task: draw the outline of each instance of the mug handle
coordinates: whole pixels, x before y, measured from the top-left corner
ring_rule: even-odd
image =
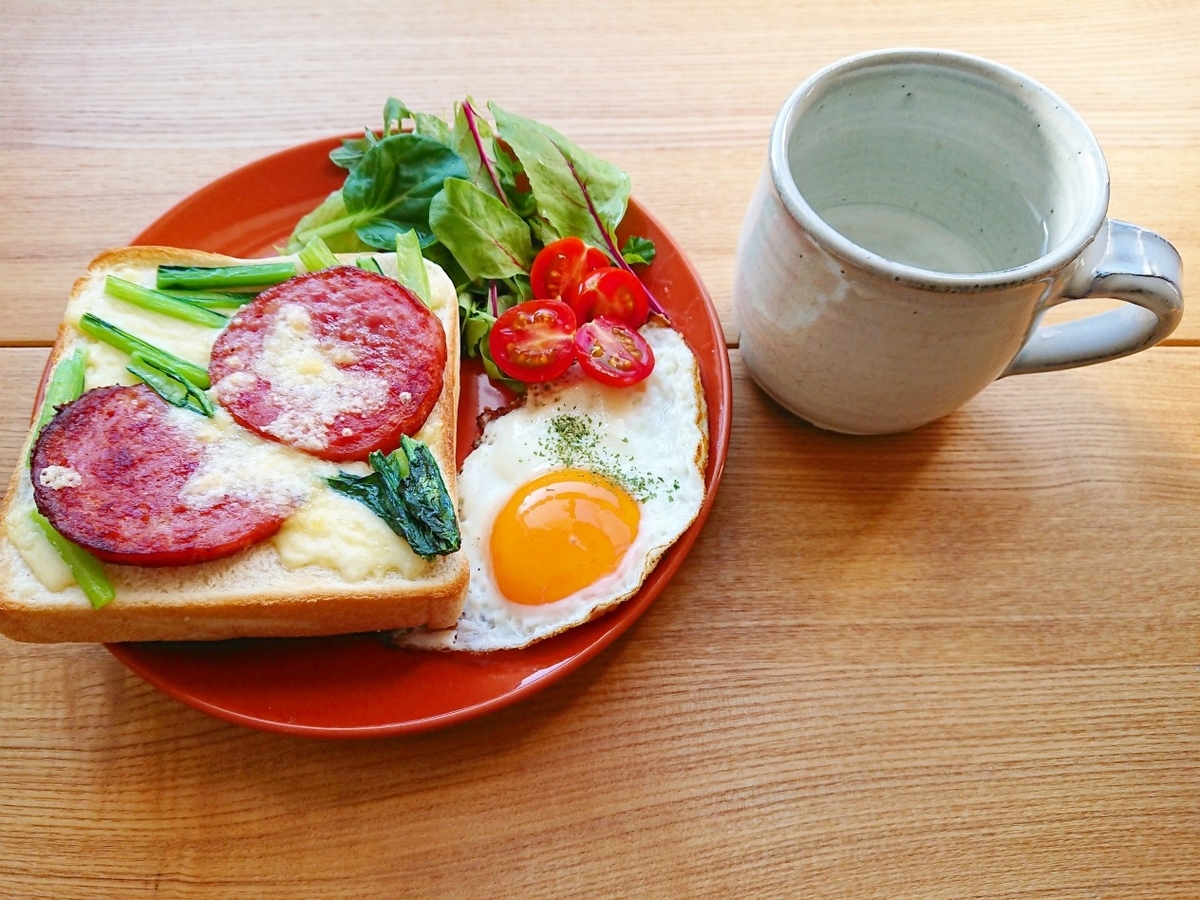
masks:
[[[1120,358],[1153,346],[1172,333],[1182,317],[1181,258],[1173,246],[1158,234],[1119,220],[1106,219],[1097,237],[1076,263],[1058,303],[1091,297],[1105,297],[1125,301],[1121,307],[1064,324],[1036,327],[1000,377],[1065,369]]]

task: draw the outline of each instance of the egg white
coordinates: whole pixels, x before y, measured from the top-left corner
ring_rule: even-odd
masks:
[[[631,387],[607,387],[583,375],[576,366],[560,380],[530,388],[525,404],[488,424],[478,447],[467,457],[457,483],[463,548],[472,567],[463,616],[455,629],[440,631],[417,629],[395,635],[401,647],[478,651],[520,648],[592,619],[635,594],[662,554],[693,522],[705,497],[704,471],[707,453],[707,417],[696,360],[679,333],[670,328],[647,324],[641,331],[655,354],[655,366],[649,378]],[[561,600],[536,606],[511,603],[498,590],[489,550],[492,525],[503,506],[520,486],[546,473],[570,468],[594,471],[625,487],[638,503],[641,517],[637,534],[616,572]],[[522,563],[535,567],[539,562],[531,557]]]

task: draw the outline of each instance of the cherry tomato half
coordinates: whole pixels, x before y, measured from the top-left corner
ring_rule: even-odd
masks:
[[[550,380],[564,373],[575,359],[574,340],[576,325],[574,313],[566,303],[551,299],[535,299],[516,305],[501,315],[493,325],[489,337],[489,348],[494,362],[506,375],[524,382],[537,382]]]
[[[581,238],[572,236],[558,240],[546,245],[536,256],[531,267],[530,276],[533,298],[560,299],[568,303],[573,303],[577,295],[581,281],[592,270],[609,265],[610,261],[603,251],[587,245]]]
[[[644,286],[635,274],[625,269],[610,266],[595,270],[588,274],[580,285],[577,301],[570,303],[579,321],[602,317],[617,320],[636,330],[646,322],[649,312],[649,296]]]
[[[650,374],[655,363],[652,349],[638,331],[618,321],[603,316],[579,326],[574,339],[575,354],[585,372],[602,383],[617,386],[626,386],[638,383]]]

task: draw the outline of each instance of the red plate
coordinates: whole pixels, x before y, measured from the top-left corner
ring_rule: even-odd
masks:
[[[709,415],[710,440],[706,498],[696,521],[668,551],[635,597],[597,620],[522,650],[479,654],[404,651],[388,647],[375,637],[362,635],[318,639],[256,640],[112,644],[108,649],[141,678],[172,697],[221,719],[269,731],[334,738],[373,737],[425,731],[461,722],[517,702],[575,670],[621,635],[649,606],[683,562],[712,506],[727,454],[731,419],[731,377],[723,332],[713,306],[697,274],[662,226],[633,200],[619,231],[647,236],[657,246],[657,256],[644,278],[698,358]],[[133,242],[200,249],[242,257],[274,255],[299,218],[341,185],[345,173],[327,160],[338,139],[325,139],[277,153],[228,174],[192,194],[144,230]],[[476,370],[465,371],[459,427],[473,432],[487,382]]]

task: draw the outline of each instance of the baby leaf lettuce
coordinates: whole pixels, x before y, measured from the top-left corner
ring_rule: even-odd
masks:
[[[549,225],[539,235],[544,243],[567,236],[577,236],[607,252],[615,265],[632,271],[633,263],[653,260],[653,243],[644,238],[633,238],[627,243],[630,259],[618,248],[616,230],[626,211],[630,195],[630,180],[627,174],[612,164],[579,148],[552,128],[507,112],[494,103],[489,105],[495,117],[500,136],[512,149],[520,163],[536,200],[538,216]],[[648,290],[652,310],[665,316],[663,308]]]
[[[331,160],[348,170],[345,185],[299,221],[285,249],[293,253],[317,235],[335,252],[395,249],[398,236],[411,230],[416,233],[422,254],[448,272],[459,296],[462,350],[465,355],[481,357],[490,374],[499,377],[486,352],[488,331],[497,316],[514,304],[530,298],[529,267],[542,245],[572,234],[603,250],[617,266],[627,268],[653,260],[654,244],[635,235],[619,249],[615,232],[627,210],[631,179],[619,168],[581,149],[553,129],[488,104],[495,124],[479,114],[469,98],[457,105],[450,120],[416,112],[392,97],[385,104],[383,130],[345,141],[331,153]],[[662,311],[653,297],[652,308]]]
[[[337,257],[320,236],[314,235],[299,252],[298,259],[305,271],[311,273],[338,266],[339,262]]]
[[[656,255],[656,248],[652,241],[636,236],[631,236],[621,250],[621,255],[624,261],[631,265],[652,263]]]
[[[543,242],[569,236],[579,236],[587,243],[603,248],[615,247],[615,229],[625,214],[630,194],[630,180],[627,174],[615,166],[577,147],[552,128],[505,111],[492,102],[489,106],[493,114],[501,137],[514,152],[528,178],[532,194],[536,198],[538,215],[550,228]]]
[[[318,206],[299,220],[283,252],[294,253],[306,246],[313,237],[322,237],[329,248],[336,253],[349,253],[367,251],[372,249],[359,238],[353,227],[347,227],[352,218],[345,205],[341,188],[331,194]]]
[[[534,256],[529,225],[494,196],[469,181],[452,178],[446,180],[443,189],[432,201],[429,215],[431,228],[438,240],[449,249],[472,280],[509,278],[528,271]]]
[[[430,203],[447,178],[466,178],[468,174],[462,159],[451,149],[439,141],[412,132],[389,136],[371,145],[350,171],[341,191],[331,196],[301,221],[286,245],[288,252],[296,252],[314,237],[321,237],[332,250],[347,252],[368,248],[392,250],[399,233],[412,229],[426,242],[432,239],[428,220]],[[354,247],[350,234],[362,242]]]
[[[511,205],[508,195],[510,191],[505,190],[498,169],[493,161],[498,155],[491,127],[484,118],[480,120],[469,99],[458,106],[453,131],[455,149],[464,160],[471,172],[474,183],[507,206]]]
[[[350,173],[342,190],[343,199],[357,234],[368,245],[384,250],[394,248],[398,233],[412,228],[422,235],[429,234],[428,220],[430,203],[448,178],[466,178],[468,174],[462,159],[442,142],[416,134],[397,134],[384,139],[370,149]]]

